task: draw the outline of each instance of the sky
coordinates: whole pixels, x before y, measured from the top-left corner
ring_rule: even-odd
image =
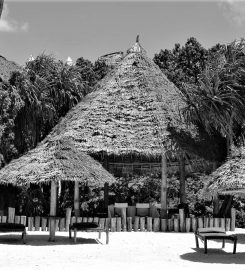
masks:
[[[31,0],[27,1],[17,0],[5,0],[3,13],[0,22],[0,54],[8,59],[23,65],[32,54],[34,58],[41,53],[52,54],[58,59],[65,61],[69,55],[74,61],[80,57],[94,61],[104,54],[119,51],[125,51],[135,43],[136,35],[140,34],[140,42],[151,58],[162,49],[172,49],[175,43],[185,44],[189,37],[195,37],[206,49],[218,43],[226,43],[245,37],[245,1],[224,0],[216,1],[166,1],[162,0],[152,1],[127,0],[123,1],[113,1],[93,0],[87,1]]]

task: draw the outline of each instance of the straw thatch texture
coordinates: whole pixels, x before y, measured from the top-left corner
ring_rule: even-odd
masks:
[[[56,137],[71,138],[74,142],[79,150],[92,154],[103,153],[109,155],[127,155],[160,156],[162,152],[162,147],[171,144],[168,140],[168,126],[182,124],[180,115],[180,111],[183,105],[179,90],[170,82],[155,63],[146,56],[145,52],[137,42],[128,52],[109,75],[106,76],[97,86],[94,92],[90,93],[87,97],[68,113],[64,119],[56,126],[49,137],[56,141]]]
[[[23,185],[31,183],[39,184],[40,183],[48,183],[53,180],[56,181],[62,180],[63,181],[77,181],[87,183],[91,186],[95,186],[97,187],[102,186],[106,182],[114,182],[114,177],[104,169],[101,164],[83,152],[79,151],[73,144],[71,141],[63,140],[50,141],[46,139],[41,143],[37,147],[21,157],[10,162],[10,163],[0,170],[0,183],[4,184]]]
[[[209,193],[212,194],[218,193],[221,194],[234,194],[245,193],[245,147],[241,147],[236,153],[233,153],[232,157],[222,165],[209,176],[207,184],[205,188],[205,194]]]

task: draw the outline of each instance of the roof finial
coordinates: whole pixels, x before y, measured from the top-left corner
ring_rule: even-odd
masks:
[[[139,35],[137,35],[136,40],[137,44],[139,41]]]

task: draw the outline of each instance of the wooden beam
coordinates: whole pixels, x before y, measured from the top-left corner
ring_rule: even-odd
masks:
[[[179,167],[180,183],[180,204],[184,204],[186,203],[186,199],[185,182],[185,159],[183,153],[180,153],[179,158]]]
[[[164,152],[162,155],[161,164],[162,162],[162,167],[161,184],[161,217],[162,219],[167,218],[167,160]]]
[[[51,187],[50,204],[50,221],[49,219],[50,225],[50,234],[49,241],[50,241],[54,242],[55,240],[56,221],[55,215],[56,216],[57,191],[57,183],[54,181],[52,181],[51,183]]]
[[[74,188],[74,209],[75,217],[79,217],[80,215],[80,204],[79,189],[79,182],[75,181]]]

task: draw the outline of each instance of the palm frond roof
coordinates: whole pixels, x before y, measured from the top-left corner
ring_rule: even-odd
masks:
[[[46,140],[41,143],[34,149],[30,151],[21,157],[12,161],[0,170],[0,184],[10,184],[19,186],[23,185],[27,185],[31,183],[35,184],[46,183],[50,183],[50,181],[76,181],[86,183],[90,186],[95,187],[100,187],[106,182],[110,183],[115,181],[114,177],[102,167],[100,163],[82,151],[78,151],[72,141],[60,139],[55,140],[57,141],[52,141]]]
[[[234,194],[245,193],[245,147],[240,147],[242,148],[237,149],[228,160],[211,174],[209,175],[207,183],[205,189],[205,193],[209,193],[212,194],[216,193],[223,194]]]
[[[161,155],[163,147],[167,148],[169,144],[168,135],[168,126],[178,126],[183,128],[183,124],[181,116],[181,110],[184,105],[182,100],[180,91],[170,82],[155,63],[147,56],[145,51],[137,41],[134,46],[127,51],[123,58],[109,74],[101,81],[97,85],[93,92],[90,94],[64,117],[49,136],[50,140],[56,140],[57,137],[70,138],[73,140],[79,150],[92,154],[104,153],[108,155],[130,155],[157,156]]]

